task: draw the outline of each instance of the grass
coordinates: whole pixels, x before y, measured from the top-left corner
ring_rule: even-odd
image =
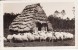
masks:
[[[14,43],[4,42],[4,47],[33,47],[46,46],[75,46],[75,35],[74,38],[70,40],[65,40],[67,41],[63,40],[65,41],[60,41],[54,42],[56,41],[52,42],[45,42],[47,41],[40,42],[36,41],[32,42],[26,42],[18,43]],[[10,34],[9,30],[7,29],[5,29],[4,31],[4,35],[6,38],[8,34]],[[74,36],[75,34],[73,29],[73,31],[72,32],[71,30],[67,32],[71,32]],[[56,29],[56,31],[57,31],[57,30]],[[64,29],[64,31],[65,31],[65,30]]]
[[[13,43],[5,42],[4,45],[6,47],[35,47],[39,46],[37,47],[42,46],[74,46],[75,45],[74,42],[75,42],[73,38],[72,40],[63,41],[51,42],[45,42],[47,41],[39,42],[37,41],[33,42],[29,42],[17,43]]]

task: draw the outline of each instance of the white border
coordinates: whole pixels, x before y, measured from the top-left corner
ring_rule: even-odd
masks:
[[[1,42],[0,43],[0,47],[3,47],[3,37],[2,39],[3,35],[3,7],[1,6],[3,6],[1,2],[0,3],[0,38]]]
[[[75,39],[76,43],[75,41],[76,46],[78,46],[78,35],[77,37],[78,33],[78,27],[77,29],[78,25],[78,0],[76,0],[75,3],[75,37],[76,35]]]
[[[77,4],[78,6],[78,1],[76,0],[77,1],[73,0],[36,0],[32,1],[34,0],[29,1],[31,0],[27,0],[25,1],[1,1],[0,4],[0,8],[1,6],[0,10],[1,8],[0,15],[1,13],[0,17],[1,15],[0,20],[0,29],[1,33],[0,31],[1,35],[0,33],[1,37],[1,44],[0,42],[1,46],[1,49],[4,50],[12,50],[10,49],[15,50],[19,50],[17,49],[21,50],[25,50],[23,49],[28,50],[32,50],[30,49],[35,50],[37,49],[38,50],[44,50],[42,49],[46,50],[49,49],[47,50],[58,49],[78,49],[78,39],[77,41],[78,35],[77,37],[78,33],[77,34],[78,30],[77,32],[78,28],[77,30],[78,22],[78,14],[77,16],[78,10],[77,11],[78,7]],[[75,19],[75,37],[76,35],[75,39],[76,41],[75,42],[75,46],[59,46],[45,47],[10,47],[6,48],[8,47],[3,47],[4,42],[3,44],[3,37],[2,39],[3,35],[3,16],[2,18],[3,14],[3,4],[6,3],[38,3],[39,2],[75,2],[76,11],[75,14],[76,12]]]
[[[13,0],[10,0],[5,2],[21,2],[19,1],[24,2],[74,2],[76,0],[15,0],[17,1]]]

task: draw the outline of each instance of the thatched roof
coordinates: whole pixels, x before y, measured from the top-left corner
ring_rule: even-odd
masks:
[[[28,31],[32,29],[34,26],[35,28],[35,22],[46,23],[47,17],[44,11],[40,5],[39,2],[38,4],[34,4],[26,6],[24,10],[22,11],[21,15],[18,15],[13,21],[9,27],[10,30],[21,32],[19,31]]]

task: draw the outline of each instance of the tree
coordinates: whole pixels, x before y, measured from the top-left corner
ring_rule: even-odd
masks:
[[[63,18],[64,17],[66,13],[65,14],[65,10],[62,10],[61,12],[62,16],[62,20]],[[63,21],[61,21],[61,25],[62,23],[61,27],[63,28]]]
[[[11,23],[12,22],[14,18],[17,18],[15,17],[19,15],[20,14],[8,13],[4,13],[3,18],[4,16],[4,27],[7,28],[8,28]]]
[[[67,16],[66,20],[70,20]]]
[[[62,18],[65,14],[66,16],[66,14],[65,10],[62,10],[61,13],[63,15]]]
[[[59,13],[57,10],[54,12],[54,17],[57,17]]]
[[[75,8],[74,6],[72,11],[73,11],[74,18],[75,16]]]
[[[57,29],[74,29],[75,27],[75,18],[72,18],[71,20],[67,17],[66,19],[62,19],[59,17],[53,17],[53,15],[50,15],[48,18],[48,19],[52,25],[52,26],[54,30]],[[50,24],[50,26],[51,26],[51,25]]]

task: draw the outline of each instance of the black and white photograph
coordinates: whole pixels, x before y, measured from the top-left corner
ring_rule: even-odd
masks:
[[[38,3],[4,3],[3,6],[3,33],[4,39],[3,37],[4,42],[3,40],[4,43],[4,47],[32,47],[51,46],[51,47],[56,46],[75,46],[75,7],[74,2],[46,2],[40,3],[40,2]]]

